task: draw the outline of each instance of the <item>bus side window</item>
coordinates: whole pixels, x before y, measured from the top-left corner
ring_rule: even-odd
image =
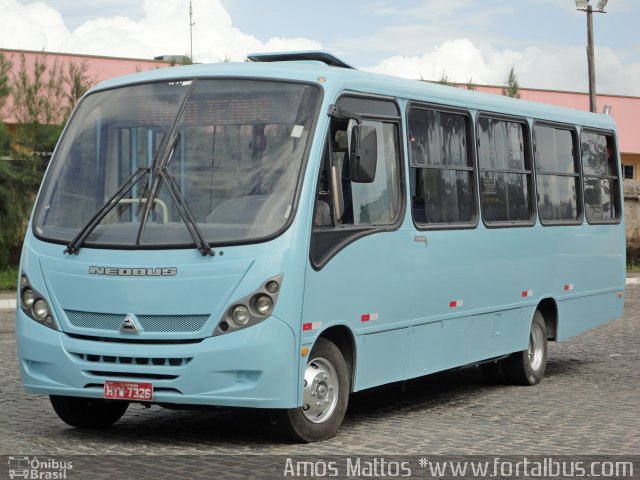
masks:
[[[612,136],[583,130],[581,134],[581,152],[583,171],[584,199],[586,215],[589,223],[615,222],[619,221],[620,210],[619,177],[618,179],[617,156],[614,139]]]
[[[366,120],[362,124],[376,127],[378,142],[378,161],[374,181],[370,183],[357,183],[351,181],[349,150],[350,131],[355,122],[351,121],[335,132],[332,141],[332,148],[330,162],[330,169],[333,210],[335,215],[336,225],[388,225],[394,223],[400,209],[401,199],[399,164],[396,128],[394,124]]]

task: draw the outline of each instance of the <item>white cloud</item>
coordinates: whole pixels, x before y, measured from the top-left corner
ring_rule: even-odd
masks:
[[[63,21],[59,12],[41,2],[37,2],[24,6],[19,4],[14,0],[0,0],[0,47],[7,48],[37,49],[48,48],[55,49],[60,47],[69,36],[69,32]]]
[[[451,41],[446,41],[432,48],[422,55],[402,56],[392,56],[365,70],[408,78],[435,80],[439,79],[444,71],[450,81],[465,83],[471,78],[475,83],[502,85],[511,67],[514,66],[521,86],[536,88],[578,91],[588,90],[586,54],[583,47],[558,47],[551,51],[532,47],[520,50],[480,48],[468,39],[459,39]],[[599,92],[630,95],[640,95],[640,85],[637,81],[640,76],[640,63],[625,63],[615,50],[608,48],[596,48],[596,66],[597,88]]]
[[[185,2],[180,0],[145,0],[143,5],[144,15],[138,22],[122,16],[97,19],[85,22],[72,31],[66,27],[59,12],[41,2],[23,5],[14,0],[0,0],[0,47],[41,50],[40,49],[78,53],[146,58],[164,54],[189,54],[189,39],[188,15]],[[193,41],[194,56],[196,61],[219,61],[225,58],[241,60],[250,52],[323,48],[319,42],[303,38],[272,38],[264,42],[234,27],[230,16],[219,0],[193,0],[193,8],[196,13]]]
[[[494,46],[508,44],[500,39],[500,29],[473,29],[476,23],[489,24],[506,13],[505,7],[486,9],[486,18],[466,12],[471,0],[428,0],[408,12],[386,2],[372,5],[374,12],[398,18],[412,18],[409,25],[389,24],[368,35],[337,42],[335,49],[340,52],[375,52],[382,61],[368,70],[410,78],[438,79],[444,73],[454,81],[465,82],[472,78],[475,83],[502,84],[511,66],[515,66],[521,85],[528,87],[587,91],[586,57],[583,46],[534,47],[511,42],[503,50]],[[66,26],[58,10],[40,2],[23,5],[16,0],[0,0],[0,47],[145,58],[166,54],[185,54],[189,52],[189,35],[187,2],[183,0],[144,0],[141,12],[134,19],[123,16],[113,16],[86,21],[72,31]],[[235,27],[229,14],[219,0],[193,0],[195,20],[193,43],[195,60],[200,62],[219,61],[228,58],[241,61],[249,52],[319,49],[323,46],[313,39],[276,37],[262,40]],[[597,88],[601,92],[640,96],[640,63],[637,59],[637,49],[597,48],[596,53]],[[571,0],[545,0],[559,5],[572,4]],[[425,17],[436,11],[439,20],[429,22]],[[628,0],[618,0],[617,6],[628,8]],[[274,13],[265,8],[265,22]]]

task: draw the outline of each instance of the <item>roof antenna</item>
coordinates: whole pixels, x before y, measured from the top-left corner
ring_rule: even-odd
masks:
[[[189,18],[190,34],[190,58],[193,63],[193,61],[193,27],[195,24],[192,20],[193,15],[192,2],[191,0],[190,0],[189,5],[189,14],[190,20]]]

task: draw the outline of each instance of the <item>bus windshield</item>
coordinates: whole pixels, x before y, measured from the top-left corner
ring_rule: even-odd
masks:
[[[56,150],[34,217],[34,231],[41,239],[64,243],[71,241],[136,172],[144,168],[149,174],[139,177],[127,193],[117,200],[83,242],[85,246],[119,247],[187,247],[195,245],[187,223],[181,213],[181,203],[186,204],[197,227],[207,241],[217,244],[243,243],[275,235],[287,225],[292,212],[296,188],[317,108],[320,89],[307,84],[245,79],[198,79],[140,84],[92,93],[82,101]],[[160,166],[164,168],[149,208],[145,208]]]

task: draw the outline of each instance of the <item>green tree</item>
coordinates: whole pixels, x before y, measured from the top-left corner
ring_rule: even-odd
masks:
[[[88,74],[88,64],[86,60],[82,60],[80,63],[73,62],[69,62],[65,79],[67,85],[66,92],[66,98],[68,103],[66,107],[65,121],[67,120],[80,99],[96,82],[96,78]]]
[[[0,151],[4,148],[13,161],[0,160],[0,269],[17,263],[29,213],[39,184],[49,159],[49,154],[53,149],[61,131],[66,111],[66,76],[61,62],[57,60],[49,61],[45,53],[36,56],[32,65],[28,65],[24,54],[20,56],[17,70],[9,79],[9,68],[0,67],[4,75],[0,75],[0,85],[8,85],[8,90],[4,87],[3,106],[9,94],[13,101],[13,114],[17,121],[17,126],[10,133],[10,151],[8,152],[7,132],[4,124],[0,130]],[[6,66],[7,60],[3,59],[0,63]]]
[[[22,242],[33,197],[30,193],[28,185],[31,183],[25,162],[0,160],[0,271],[10,265],[16,265],[18,261]]]
[[[48,62],[46,53],[43,53],[35,57],[33,67],[30,72],[24,54],[20,54],[20,64],[18,72],[14,75],[12,91],[14,103],[14,114],[19,124],[26,124],[37,123],[49,125],[62,123],[64,119],[64,104],[66,100],[65,85],[65,75],[62,64],[57,57],[53,62]]]
[[[13,65],[11,61],[5,57],[3,53],[0,52],[0,112],[2,112],[8,98],[12,92],[9,74]],[[0,117],[0,158],[7,156],[9,153],[9,149],[10,141],[8,132]],[[2,192],[0,192],[0,198],[2,198]]]
[[[520,98],[519,89],[519,84],[517,75],[515,71],[515,67],[513,65],[509,72],[508,76],[505,80],[505,84],[502,90],[502,95],[514,98]]]
[[[24,53],[20,57],[19,69],[13,78],[12,93],[14,105],[14,114],[18,123],[12,141],[14,158],[32,161],[31,169],[35,176],[34,181],[37,186],[48,161],[49,155],[58,139],[67,110],[66,108],[65,77],[62,64],[57,59],[53,62],[47,62],[47,54],[43,53],[35,57],[33,67],[28,69]]]
[[[11,85],[10,81],[9,74],[13,66],[12,60],[6,58],[3,53],[0,52],[0,111],[5,107],[6,99],[10,96],[11,92]]]
[[[475,91],[477,88],[477,84],[472,80],[474,79],[470,78],[467,81],[466,88],[469,90]]]
[[[435,83],[448,86],[455,86],[455,82],[452,81],[443,69],[441,76],[440,77]]]

